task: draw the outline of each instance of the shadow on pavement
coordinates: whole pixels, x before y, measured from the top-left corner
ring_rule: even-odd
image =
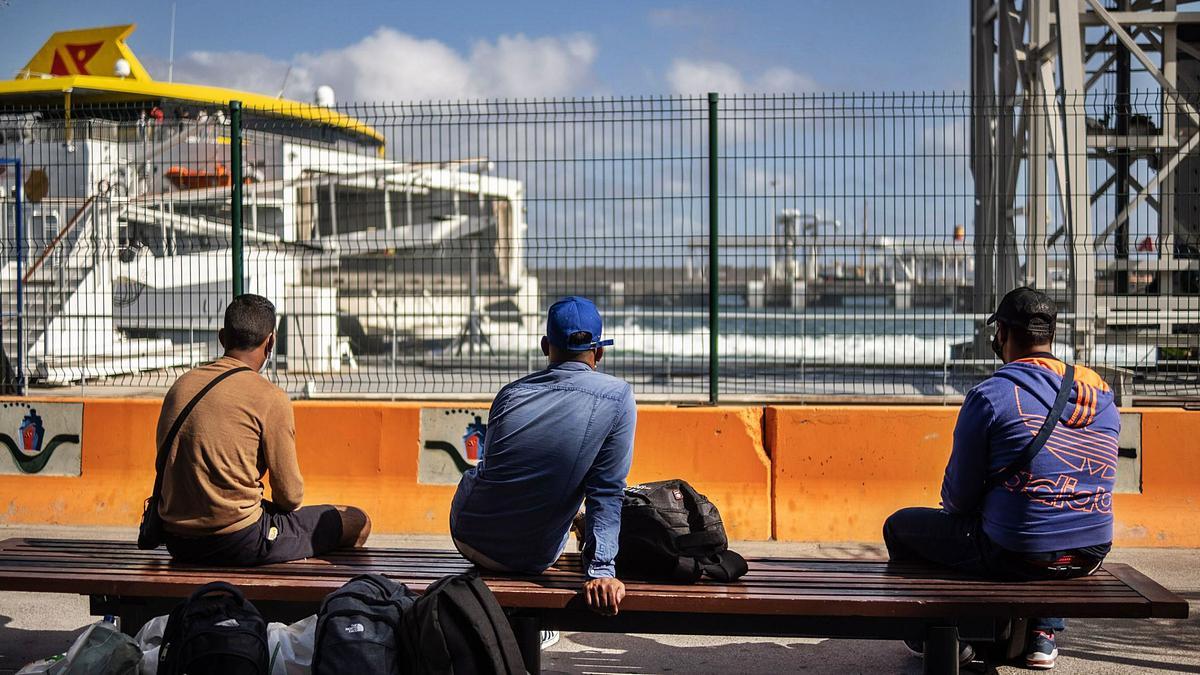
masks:
[[[823,640],[819,642],[787,640],[726,642],[716,645],[681,645],[670,637],[663,642],[644,636],[573,632],[567,639],[583,650],[557,649],[544,653],[543,670],[547,673],[655,673],[659,672],[708,673],[809,672],[816,673],[897,673],[915,675],[922,672],[922,662],[899,643],[880,641]],[[1059,641],[1061,656],[1057,673],[1125,672],[1200,673],[1194,649],[1200,641],[1200,619],[1193,610],[1193,618],[1186,620],[1073,620]],[[981,664],[977,662],[963,673],[1030,673],[1016,664]]]
[[[564,673],[689,673],[773,673],[796,672],[829,673],[895,673],[901,675],[917,675],[923,672],[921,658],[910,653],[900,642],[825,640],[820,642],[768,641],[724,642],[718,645],[687,645],[665,644],[643,636],[591,633],[573,633],[567,637],[575,646],[584,647],[583,651],[552,650],[543,654],[543,672],[548,675]],[[994,668],[978,666],[968,673],[995,673]]]
[[[1200,673],[1200,666],[1195,659],[1195,649],[1200,640],[1200,617],[1193,602],[1191,617],[1186,620],[1082,620],[1070,624],[1060,646],[1060,655],[1096,664],[1104,663],[1140,670],[1155,669],[1162,672]]]
[[[30,661],[48,657],[65,652],[87,626],[72,630],[49,630],[15,629],[7,627],[13,621],[10,616],[0,615],[0,674],[14,673]],[[30,658],[25,655],[36,655]]]

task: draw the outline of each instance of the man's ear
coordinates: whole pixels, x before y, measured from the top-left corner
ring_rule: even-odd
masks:
[[[550,354],[550,345],[548,337],[543,336],[540,343],[541,350],[544,355],[548,357]]]
[[[273,332],[269,334],[264,343],[265,349],[265,354],[269,356],[273,352],[276,345],[276,332],[272,331]]]
[[[224,328],[220,328],[218,332],[218,339],[221,346],[225,348],[226,341],[225,337],[226,333]]]
[[[1006,328],[1003,322],[996,322],[996,338],[998,343],[1002,345],[1006,342],[1008,337]]]
[[[603,357],[604,353],[604,347],[597,347],[594,351],[595,356],[594,357],[594,361],[597,365]]]

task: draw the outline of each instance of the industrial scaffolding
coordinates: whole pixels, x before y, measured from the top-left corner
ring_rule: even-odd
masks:
[[[1200,153],[1200,97],[1200,12],[1177,11],[1177,0],[972,0],[972,95],[971,162],[976,196],[974,209],[975,311],[987,311],[1010,288],[1023,284],[1056,291],[1050,275],[1054,256],[1064,257],[1069,278],[1057,294],[1067,312],[1064,324],[1078,360],[1088,362],[1099,339],[1120,332],[1122,341],[1135,340],[1165,348],[1194,348],[1200,312],[1197,279],[1200,274]],[[1134,221],[1147,239],[1131,243]],[[975,348],[984,349],[982,333]]]

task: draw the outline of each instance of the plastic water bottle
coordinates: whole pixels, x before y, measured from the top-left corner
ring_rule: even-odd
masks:
[[[118,616],[112,615],[104,615],[103,621],[112,625],[116,630],[120,631],[120,620]]]

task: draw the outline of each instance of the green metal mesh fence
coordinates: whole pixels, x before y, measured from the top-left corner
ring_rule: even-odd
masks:
[[[1136,149],[1105,141],[1114,101],[1095,96],[1009,105],[958,94],[605,98],[341,106],[337,110],[291,104],[240,111],[184,103],[0,109],[0,219],[3,385],[8,391],[122,393],[162,391],[184,369],[220,355],[216,332],[236,285],[271,298],[280,311],[279,346],[265,373],[294,395],[482,397],[541,365],[544,311],[558,296],[585,295],[598,302],[614,343],[601,368],[633,382],[641,398],[679,401],[865,399],[955,400],[994,368],[984,320],[1000,294],[1025,282],[1044,288],[1061,302],[1057,352],[1098,368],[1128,396],[1200,396],[1200,198],[1200,159],[1166,150],[1165,129],[1187,129],[1179,110],[1155,97],[1134,95],[1131,105],[1148,141]],[[1063,130],[1043,160],[1007,150],[997,129],[1038,122]],[[1120,161],[1133,181],[1110,177]]]

